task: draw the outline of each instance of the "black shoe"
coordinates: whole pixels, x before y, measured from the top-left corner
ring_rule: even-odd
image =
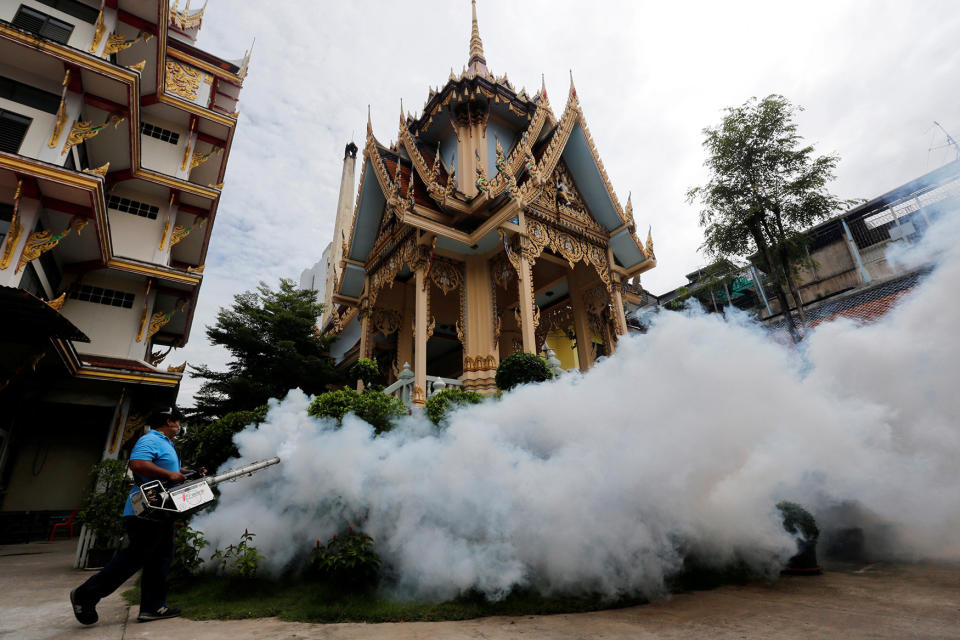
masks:
[[[85,625],[92,625],[98,621],[98,615],[93,604],[82,603],[77,600],[75,593],[77,589],[70,591],[70,599],[75,616],[79,622]]]
[[[180,617],[180,609],[171,608],[166,606],[163,606],[155,611],[148,611],[140,610],[137,619],[138,622],[145,622],[170,618]]]

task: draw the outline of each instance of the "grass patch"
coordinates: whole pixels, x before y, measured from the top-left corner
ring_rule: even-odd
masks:
[[[460,620],[491,616],[537,615],[581,612],[630,606],[647,602],[640,598],[625,598],[613,601],[596,596],[572,597],[545,597],[533,591],[516,590],[501,601],[491,601],[478,593],[471,593],[447,602],[438,603],[392,600],[377,594],[345,594],[319,582],[306,580],[277,582],[264,579],[242,580],[211,576],[199,576],[187,583],[171,584],[171,605],[180,607],[185,617],[197,620],[275,617],[290,621],[334,623],[345,622],[363,622],[367,623]],[[123,593],[129,604],[139,603],[139,587]]]

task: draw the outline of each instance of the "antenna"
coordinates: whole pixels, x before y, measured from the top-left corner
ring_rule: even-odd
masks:
[[[960,145],[939,122],[933,120],[933,124],[941,130],[946,137],[946,144],[936,147],[931,147],[930,150],[932,150],[952,146],[956,152],[957,156],[956,159],[960,159]]]

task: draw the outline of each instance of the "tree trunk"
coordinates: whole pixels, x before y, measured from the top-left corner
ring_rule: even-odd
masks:
[[[806,326],[806,318],[802,300],[799,291],[799,287],[793,274],[787,253],[786,240],[786,235],[781,220],[779,207],[775,207],[774,211],[778,232],[777,236],[778,240],[778,254],[782,268],[790,290],[795,302],[801,326]],[[768,231],[768,236],[773,237]]]
[[[776,268],[770,248],[767,243],[760,228],[760,223],[757,221],[751,221],[748,225],[749,230],[762,254],[766,263],[768,272],[774,280],[776,295],[787,323],[787,326],[794,343],[799,343],[801,338],[793,319],[781,279],[778,271]]]

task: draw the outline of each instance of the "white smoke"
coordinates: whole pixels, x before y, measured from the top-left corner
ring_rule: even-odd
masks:
[[[719,564],[739,559],[772,576],[795,551],[795,541],[783,531],[774,505],[783,498],[798,501],[821,513],[841,504],[853,504],[893,530],[900,554],[960,559],[960,450],[957,319],[960,254],[955,245],[942,248],[943,265],[881,322],[863,328],[848,320],[820,325],[798,351],[776,345],[740,314],[662,313],[647,334],[623,339],[616,353],[587,372],[524,388],[454,414],[447,429],[438,433],[423,419],[409,418],[393,432],[374,438],[371,426],[349,416],[341,427],[305,416],[309,400],[297,389],[271,407],[267,421],[236,436],[241,464],[279,454],[283,463],[224,489],[218,507],[193,522],[218,547],[234,542],[245,527],[254,532],[267,569],[278,573],[301,562],[313,544],[354,523],[372,536],[399,592],[418,597],[449,598],[473,587],[498,598],[515,586],[532,586],[543,591],[659,594],[690,551]]]

